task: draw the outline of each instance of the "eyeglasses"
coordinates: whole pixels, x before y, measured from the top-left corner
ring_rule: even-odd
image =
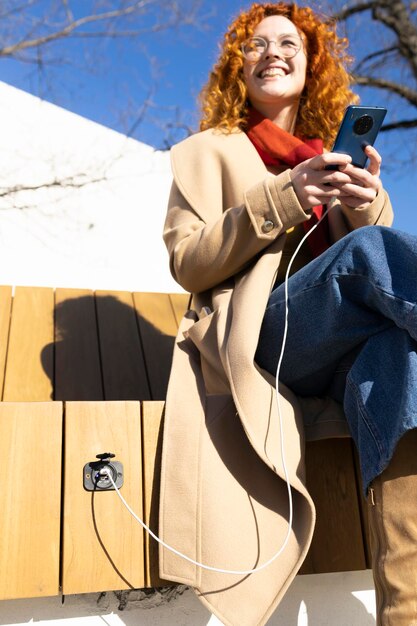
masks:
[[[267,40],[262,37],[256,36],[251,38],[242,44],[241,48],[244,58],[251,63],[256,63],[261,58],[272,42],[279,52],[279,56],[285,59],[293,58],[303,46],[302,39],[296,34],[283,34],[276,40]]]

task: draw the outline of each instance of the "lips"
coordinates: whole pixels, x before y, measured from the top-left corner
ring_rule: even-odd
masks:
[[[258,78],[272,77],[279,76],[285,76],[287,75],[287,71],[283,68],[278,66],[268,66],[257,73]]]

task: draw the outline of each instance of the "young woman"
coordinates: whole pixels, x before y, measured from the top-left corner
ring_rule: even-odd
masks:
[[[193,585],[202,600],[226,625],[239,626],[264,624],[279,603],[305,558],[314,528],[314,505],[305,487],[303,443],[306,432],[310,439],[351,433],[358,447],[365,490],[369,493],[379,624],[409,625],[417,619],[415,571],[417,567],[416,480],[417,463],[407,453],[416,443],[417,409],[416,238],[389,229],[393,212],[380,180],[381,157],[372,146],[365,149],[370,162],[365,170],[353,166],[348,156],[329,152],[345,109],[355,99],[348,84],[346,42],[337,37],[333,26],[309,9],[281,3],[254,4],[229,26],[219,59],[202,94],[203,112],[201,131],[172,149],[173,182],[164,234],[174,278],[192,294],[192,305],[181,325],[176,345],[165,413],[160,525],[161,537],[197,563],[161,549],[160,576]],[[321,218],[325,205],[330,211],[300,250],[289,283],[289,330],[280,374],[279,405],[277,409],[274,379],[283,338],[285,310],[284,275],[293,252],[306,231]]]

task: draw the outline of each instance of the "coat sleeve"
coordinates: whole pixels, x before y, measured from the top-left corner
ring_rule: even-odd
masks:
[[[276,177],[269,176],[243,193],[243,203],[233,207],[223,207],[221,189],[223,177],[221,171],[217,181],[211,172],[212,184],[217,186],[212,206],[208,212],[200,210],[198,197],[184,197],[182,182],[174,177],[164,229],[164,240],[169,252],[171,272],[178,283],[185,289],[192,292],[200,292],[214,287],[243,269],[263,250],[274,240],[288,229],[309,218],[300,205],[291,183],[288,170]]]
[[[353,230],[362,226],[373,225],[391,226],[393,221],[393,212],[390,200],[387,192],[383,189],[381,189],[372,203],[371,203],[365,208],[353,209],[341,203],[341,209],[348,224],[351,230]]]
[[[329,215],[330,233],[332,242],[337,241],[353,230],[365,226],[379,225],[382,226],[391,226],[393,221],[393,213],[390,200],[386,191],[381,189],[373,202],[369,204],[366,208],[359,209],[354,209],[347,206],[336,199],[333,201]]]

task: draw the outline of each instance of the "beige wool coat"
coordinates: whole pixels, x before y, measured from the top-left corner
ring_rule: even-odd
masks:
[[[187,556],[208,566],[242,572],[263,565],[280,550],[288,531],[289,501],[281,452],[281,439],[273,379],[253,363],[261,322],[282,255],[286,230],[310,218],[297,201],[288,170],[271,177],[247,136],[241,132],[227,134],[210,129],[189,138],[172,148],[173,183],[164,231],[173,277],[193,295],[193,306],[182,321],[177,338],[167,398],[163,440],[159,532],[163,540]],[[294,508],[293,523],[286,548],[269,566],[253,574],[224,574],[198,567],[161,547],[160,552],[160,577],[192,586],[203,603],[227,626],[260,626],[266,623],[299,570],[310,545],[315,522],[315,507],[305,486],[303,418],[308,417],[310,438],[348,434],[341,412],[328,400],[301,401],[282,385],[280,395],[285,454]],[[335,241],[357,227],[375,224],[391,225],[392,207],[384,190],[367,209],[352,210],[335,201],[329,216],[331,235]]]

